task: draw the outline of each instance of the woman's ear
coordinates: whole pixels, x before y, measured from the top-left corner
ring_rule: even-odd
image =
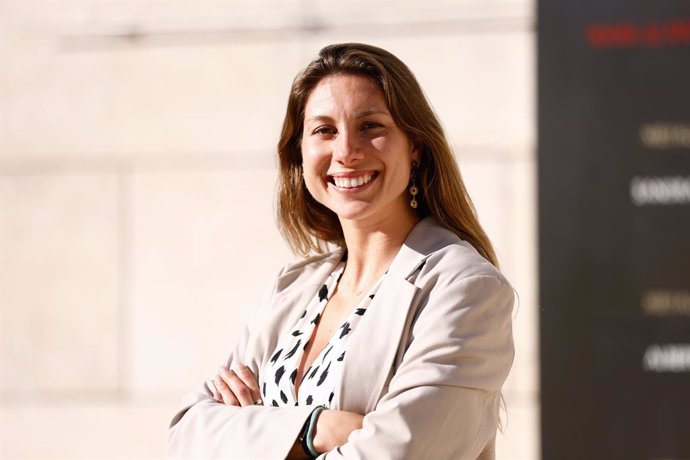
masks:
[[[422,145],[423,144],[416,139],[412,137],[411,142],[412,144],[411,157],[410,157],[413,163],[414,162],[419,163],[421,159]]]

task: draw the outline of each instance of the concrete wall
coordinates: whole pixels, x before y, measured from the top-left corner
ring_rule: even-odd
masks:
[[[415,72],[452,138],[463,174],[484,225],[496,245],[502,266],[521,296],[515,319],[516,363],[505,389],[508,411],[507,431],[498,438],[499,460],[538,459],[535,135],[535,32],[532,0],[393,1],[267,0],[249,2],[194,0],[0,0],[0,459],[162,458],[168,422],[182,394],[216,371],[276,269],[293,257],[276,232],[273,217],[274,149],[292,76],[328,42],[365,41],[397,53]]]

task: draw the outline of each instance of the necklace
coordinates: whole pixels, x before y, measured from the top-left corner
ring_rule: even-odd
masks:
[[[343,284],[348,291],[353,294],[357,297],[361,297],[362,294],[370,289],[373,285],[382,275],[377,276],[372,278],[373,279],[368,280],[364,283],[362,283],[359,289],[354,288],[353,286],[345,283],[340,283],[341,280],[339,280],[339,284]],[[387,271],[387,268],[384,273],[384,275]],[[341,273],[341,279],[344,272],[344,270],[342,275]]]
[[[351,287],[352,286],[346,285],[347,290],[349,291],[357,297],[360,297],[365,290],[366,289],[356,290]],[[366,286],[367,288],[370,286]]]

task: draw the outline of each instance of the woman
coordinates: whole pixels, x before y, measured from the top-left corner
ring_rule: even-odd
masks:
[[[329,45],[294,79],[278,149],[280,161],[278,218],[283,234],[298,254],[318,254],[283,269],[275,281],[270,299],[257,313],[219,374],[185,399],[171,426],[168,455],[177,458],[266,458],[465,459],[493,459],[501,389],[513,359],[511,324],[513,289],[497,269],[492,246],[480,226],[441,127],[410,70],[399,59],[382,49],[362,44]]]

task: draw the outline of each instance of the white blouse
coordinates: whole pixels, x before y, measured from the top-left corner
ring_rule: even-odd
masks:
[[[341,277],[346,263],[341,261],[309,303],[297,323],[286,336],[282,337],[270,360],[263,369],[261,389],[264,404],[273,406],[310,405],[322,404],[330,408],[342,374],[342,370],[346,355],[348,340],[362,318],[382,281],[382,276],[377,282],[356,306],[311,365],[305,372],[299,388],[299,396],[295,397],[295,381],[298,366],[302,359],[302,355],[309,342],[325,308]]]

